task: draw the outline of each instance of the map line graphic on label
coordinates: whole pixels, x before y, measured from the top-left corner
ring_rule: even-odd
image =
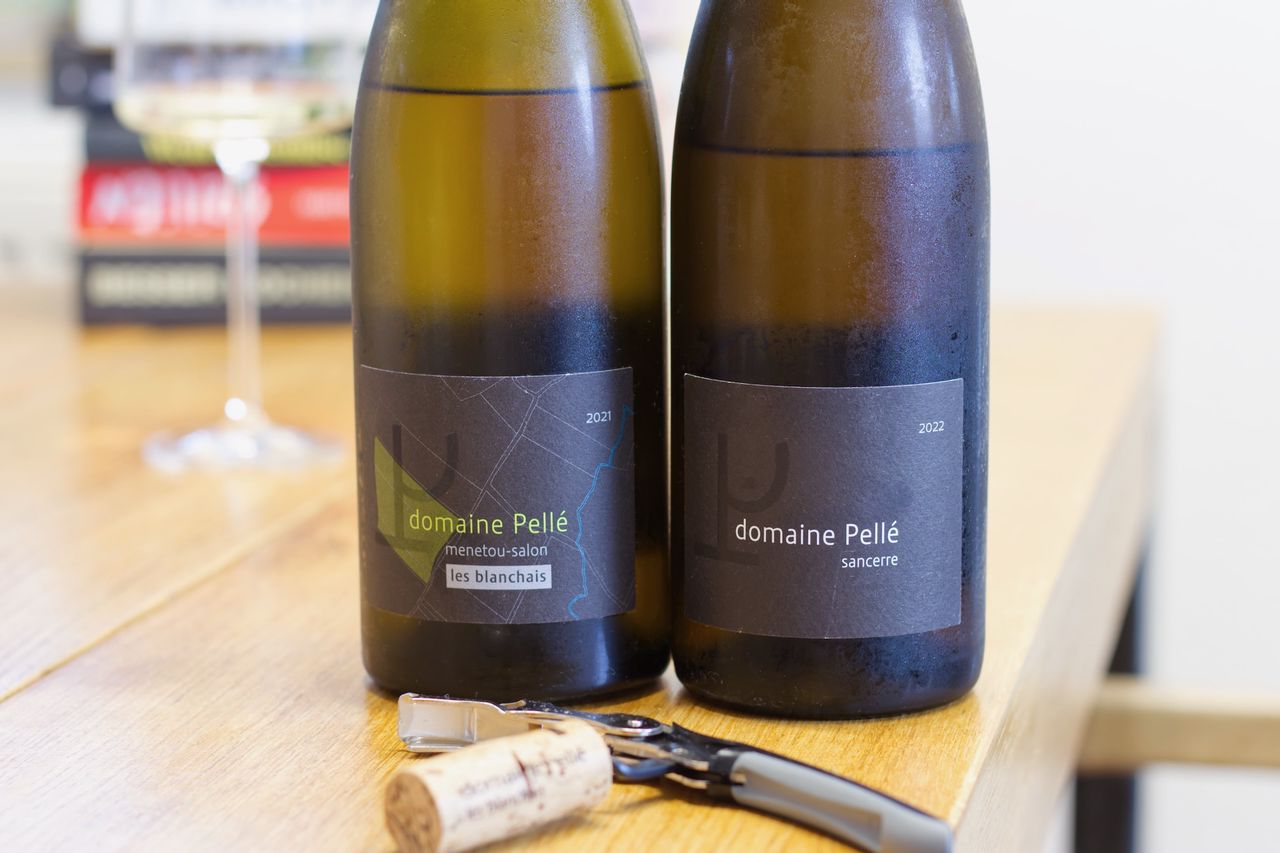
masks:
[[[582,592],[574,596],[568,604],[567,608],[570,616],[575,620],[580,619],[574,607],[588,597],[588,560],[582,541],[585,531],[583,517],[583,512],[596,490],[601,476],[605,470],[614,467],[616,456],[623,442],[628,421],[633,414],[631,407],[624,405],[621,412],[619,431],[607,458],[596,466],[589,489],[578,506],[576,512],[578,531],[574,544],[580,555],[580,566],[582,585]]]
[[[369,448],[367,471],[374,499],[362,509],[378,561],[365,579],[380,608],[421,620],[495,624],[530,624],[592,620],[628,612],[635,602],[635,509],[633,447],[636,419],[629,369],[535,377],[447,377],[368,369],[374,416],[363,431]]]

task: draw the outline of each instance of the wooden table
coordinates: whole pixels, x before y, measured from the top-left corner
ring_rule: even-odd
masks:
[[[56,291],[0,293],[0,650],[0,848],[16,850],[141,847],[175,849],[388,849],[379,800],[385,779],[407,758],[395,736],[394,701],[369,689],[360,664],[352,460],[310,473],[169,477],[142,467],[138,445],[153,430],[197,424],[219,410],[224,346],[217,331],[116,329],[80,333]],[[974,694],[944,709],[902,718],[833,723],[773,721],[709,710],[689,700],[671,674],[650,693],[615,704],[719,736],[760,743],[877,787],[952,822],[960,851],[1033,851],[1072,772],[1083,731],[1125,607],[1151,504],[1155,322],[1143,313],[1005,309],[995,317],[988,642],[985,670]],[[766,816],[701,803],[647,786],[617,786],[602,810],[524,842],[547,848],[595,850],[839,849],[831,840]],[[279,419],[352,440],[350,334],[330,328],[270,330],[265,345],[267,403]]]

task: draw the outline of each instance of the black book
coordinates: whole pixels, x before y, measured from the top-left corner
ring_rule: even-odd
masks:
[[[49,75],[49,100],[53,106],[80,108],[100,113],[109,113],[113,104],[114,86],[113,61],[111,52],[106,50],[92,50],[84,48],[70,31],[62,31],[55,36],[51,45]]]
[[[86,325],[131,324],[168,325],[191,324],[217,324],[225,322],[225,257],[217,251],[169,253],[137,248],[128,250],[84,250],[80,257],[79,296],[82,322]],[[344,249],[268,247],[263,249],[259,277],[263,323],[275,324],[327,322],[350,322],[350,282],[349,253]]]

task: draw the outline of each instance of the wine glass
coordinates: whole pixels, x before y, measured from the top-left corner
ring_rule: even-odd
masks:
[[[296,429],[273,423],[262,406],[258,272],[258,173],[275,140],[338,131],[352,122],[361,65],[375,3],[361,0],[124,0],[122,28],[116,50],[115,110],[123,123],[137,132],[190,139],[209,145],[228,187],[226,300],[228,317],[229,389],[221,420],[191,433],[153,436],[144,446],[144,458],[154,466],[175,473],[194,468],[295,467],[339,455],[337,446]]]

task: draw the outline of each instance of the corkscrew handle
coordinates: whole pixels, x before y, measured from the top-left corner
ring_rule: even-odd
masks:
[[[947,823],[892,798],[847,779],[830,774],[813,767],[763,752],[746,751],[733,758],[728,773],[732,783],[716,792],[738,804],[780,816],[826,832],[870,853],[951,853],[952,835]]]

